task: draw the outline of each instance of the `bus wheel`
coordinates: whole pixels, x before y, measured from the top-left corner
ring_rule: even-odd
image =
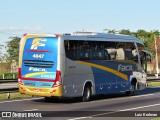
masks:
[[[82,98],[83,103],[84,102],[88,102],[91,98],[91,93],[92,95],[91,90],[91,86],[85,86]]]
[[[130,91],[126,91],[126,95],[129,96],[133,96],[135,91],[135,86],[132,82],[130,89]]]

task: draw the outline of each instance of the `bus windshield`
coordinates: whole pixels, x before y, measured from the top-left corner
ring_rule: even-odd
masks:
[[[54,80],[56,76],[57,65],[57,61],[58,43],[58,39],[55,37],[35,37],[31,38],[27,38],[24,48],[23,52],[22,61],[22,78],[32,78],[45,79],[49,79]]]

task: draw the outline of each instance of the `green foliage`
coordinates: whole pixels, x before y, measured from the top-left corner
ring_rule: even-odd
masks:
[[[104,31],[107,31],[109,33],[113,33],[114,34],[118,32],[119,31],[117,31],[114,29],[104,29]]]
[[[154,51],[153,46],[154,48],[153,44],[154,40],[154,36],[159,36],[160,34],[160,32],[157,30],[148,31],[141,29],[140,29],[135,32],[133,32],[128,29],[124,29],[117,31],[119,30],[111,29],[105,29],[103,30],[108,32],[109,33],[117,34],[116,33],[120,34],[129,35],[130,35],[134,36],[139,39],[143,42],[145,46],[148,51],[152,52],[153,56],[154,55]]]
[[[7,42],[7,52],[8,54],[7,61],[10,62],[13,60],[19,61],[18,60],[19,50],[19,46],[20,38],[18,37],[11,37],[11,40]]]
[[[3,45],[0,45],[0,50],[4,49],[3,48]]]
[[[18,79],[18,77],[17,73],[4,73],[4,79]],[[3,79],[3,74],[0,74],[0,79]],[[13,74],[14,74],[14,75],[13,76]],[[16,78],[13,78],[14,77]]]
[[[3,79],[3,74],[0,74],[0,79]]]
[[[130,35],[132,35],[132,31],[131,33],[129,29],[125,30],[127,29],[121,29],[123,30],[119,31],[119,34]]]
[[[6,93],[0,94],[0,101],[10,99],[10,100],[13,99],[19,99],[30,98],[34,96],[23,94],[18,93],[20,92],[11,92],[10,94],[9,92],[10,97],[8,97],[8,93]]]

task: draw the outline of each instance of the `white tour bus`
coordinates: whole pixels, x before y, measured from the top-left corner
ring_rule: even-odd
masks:
[[[92,95],[105,94],[109,94],[121,92],[125,92],[127,96],[128,95],[133,95],[135,90],[140,89],[144,89],[146,86],[146,74],[147,64],[151,59],[151,54],[145,50],[144,44],[139,40],[132,36],[116,34],[97,33],[91,32],[77,32],[72,35],[68,34],[61,35],[41,34],[26,34],[22,37],[20,45],[19,68],[19,92],[25,94],[42,96],[49,100],[52,97],[82,97],[82,101],[89,101]]]

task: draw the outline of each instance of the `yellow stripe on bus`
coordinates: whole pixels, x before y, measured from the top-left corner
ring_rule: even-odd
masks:
[[[34,73],[26,74],[25,77],[29,77],[38,75],[43,74],[49,74],[54,72],[36,72]]]
[[[82,64],[83,64],[97,68],[111,73],[116,75],[124,79],[124,80],[128,80],[128,76],[127,75],[113,69],[103,66],[96,64],[91,63],[82,61],[76,61],[78,62]]]

